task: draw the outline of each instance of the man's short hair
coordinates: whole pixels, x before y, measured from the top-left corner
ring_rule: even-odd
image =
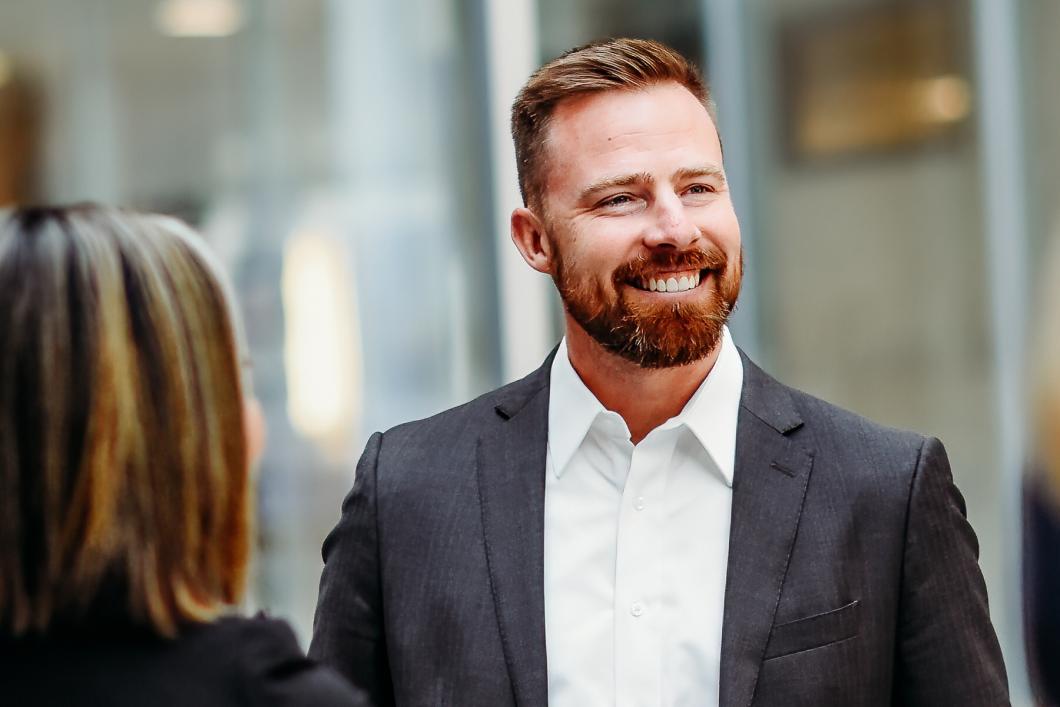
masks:
[[[686,88],[713,114],[713,108],[709,90],[696,67],[678,52],[656,41],[640,39],[616,38],[594,42],[568,51],[543,66],[533,74],[518,94],[512,106],[511,127],[515,148],[520,190],[524,204],[532,208],[540,206],[544,188],[544,169],[547,132],[556,105],[564,99],[603,91],[644,89],[661,83],[674,82]]]

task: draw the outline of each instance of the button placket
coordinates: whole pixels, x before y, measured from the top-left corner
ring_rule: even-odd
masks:
[[[667,444],[657,436],[641,443],[634,448],[619,510],[616,561],[616,577],[614,603],[616,704],[621,706],[650,703],[659,690],[661,637],[654,605],[658,589],[655,585],[659,569],[658,524],[648,500],[652,498],[664,469],[661,464]]]

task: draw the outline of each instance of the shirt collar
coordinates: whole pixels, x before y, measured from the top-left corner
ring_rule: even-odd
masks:
[[[743,362],[726,326],[723,330],[720,354],[712,369],[678,416],[667,422],[663,426],[685,424],[714,461],[728,486],[732,486],[734,471],[737,424],[743,385]]]
[[[716,464],[727,485],[731,486],[734,472],[736,428],[743,383],[743,363],[728,330],[724,326],[718,360],[679,415],[663,423],[662,428],[687,427]],[[613,412],[607,411],[583,382],[570,363],[565,338],[560,343],[551,367],[548,442],[553,469],[557,477],[561,476],[573,456],[598,418],[616,416]]]
[[[598,416],[607,412],[605,408],[585,385],[569,361],[565,337],[560,343],[552,364],[550,382],[548,445],[553,468],[557,476],[561,475]]]

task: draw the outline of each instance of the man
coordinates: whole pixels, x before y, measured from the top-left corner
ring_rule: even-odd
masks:
[[[988,614],[976,544],[940,442],[879,426],[777,383],[736,350],[724,325],[740,291],[740,232],[726,185],[721,146],[702,79],[682,57],[654,41],[612,40],[571,51],[534,73],[513,105],[513,127],[524,206],[511,215],[513,241],[530,266],[552,277],[566,306],[566,337],[538,372],[458,408],[371,437],[339,523],[323,545],[325,562],[311,654],[347,675],[369,705],[593,706],[598,705],[1007,705],[1005,669]]]

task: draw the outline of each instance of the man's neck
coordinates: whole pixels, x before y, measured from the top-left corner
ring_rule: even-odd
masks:
[[[637,444],[651,431],[669,419],[679,414],[714,366],[721,351],[720,343],[706,357],[689,365],[655,369],[644,368],[604,349],[576,323],[567,316],[566,341],[570,363],[583,382],[606,409],[616,412],[623,418],[630,432],[632,443]]]

